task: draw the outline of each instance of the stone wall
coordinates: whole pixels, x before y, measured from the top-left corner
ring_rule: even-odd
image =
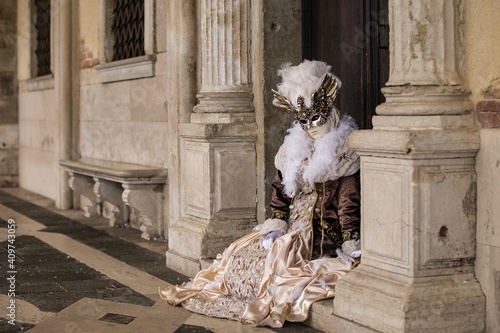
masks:
[[[476,164],[477,180],[477,250],[475,270],[476,275],[486,296],[486,332],[496,332],[500,326],[500,232],[500,204],[500,151],[497,146],[500,141],[500,63],[497,58],[500,53],[500,43],[498,43],[498,32],[500,28],[500,2],[493,0],[476,1],[472,0],[464,0],[463,35],[465,48],[462,68],[464,81],[464,85],[471,91],[471,98],[474,103],[480,127],[481,145]]]
[[[0,187],[14,187],[18,185],[18,114],[17,91],[16,54],[16,43],[17,39],[16,30],[17,7],[15,2],[0,2],[0,116]]]
[[[89,73],[82,73],[80,100],[80,119],[79,154],[84,157],[141,164],[161,167],[166,166],[167,136],[166,122],[167,118],[165,105],[166,101],[166,86],[165,73],[160,67],[164,59],[160,54],[157,60],[157,69],[155,77],[131,81],[123,81],[106,84],[96,83],[96,75],[92,69],[84,69]]]
[[[156,46],[154,53],[156,60],[154,66],[154,76],[130,80],[101,83],[96,65],[106,63],[103,47],[102,20],[98,25],[95,17],[100,17],[100,0],[84,1],[79,4],[80,56],[81,60],[79,106],[77,156],[163,167],[167,167],[167,121],[166,98],[167,90],[165,48],[165,26],[163,2],[158,0],[156,11],[157,15],[155,32]]]
[[[169,147],[167,119],[167,80],[165,1],[145,1],[145,31],[146,55],[138,58],[144,59],[137,67],[133,57],[129,65],[122,66],[108,59],[110,43],[105,28],[111,21],[104,16],[110,11],[105,9],[107,1],[92,0],[78,3],[79,44],[78,93],[78,102],[73,109],[74,125],[74,159],[85,158],[131,163],[168,169],[168,152]],[[165,216],[164,221],[168,221],[168,187],[164,187],[162,212]],[[149,73],[144,75],[130,76],[141,63],[147,63]],[[131,212],[130,222],[133,227],[139,228],[141,221]],[[104,204],[102,214],[106,218],[114,208]],[[161,229],[165,238],[169,228],[166,224]]]
[[[70,142],[67,142],[70,125],[68,121],[69,102],[71,98],[71,69],[69,65],[69,58],[71,53],[70,42],[71,28],[67,26],[71,15],[71,3],[63,0],[51,3],[57,8],[51,16],[51,74],[39,77],[34,74],[33,67],[34,47],[36,40],[33,26],[31,2],[25,1],[17,2],[18,17],[17,28],[17,54],[18,58],[17,69],[19,88],[19,186],[28,190],[55,200],[58,207],[65,207],[63,197],[69,193],[66,180],[58,165],[58,160],[64,157],[66,153],[71,151]]]

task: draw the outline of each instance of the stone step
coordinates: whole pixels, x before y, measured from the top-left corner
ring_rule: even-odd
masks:
[[[308,319],[303,323],[306,325],[313,328],[326,332],[333,332],[333,299],[327,299],[313,303],[310,309]]]
[[[312,328],[328,333],[375,333],[375,331],[352,322],[337,316],[333,314],[333,299],[326,299],[313,303],[311,307],[308,319],[303,323]]]

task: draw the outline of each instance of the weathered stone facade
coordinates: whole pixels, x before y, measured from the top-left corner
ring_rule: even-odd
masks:
[[[16,55],[16,47],[17,37],[16,28],[17,6],[15,3],[5,2],[0,3],[0,116],[0,187],[14,187],[18,185],[18,109],[17,90]]]
[[[108,58],[109,1],[103,0],[70,1],[53,0],[51,76],[36,78],[31,73],[32,42],[31,1],[17,2],[17,77],[19,81],[19,118],[2,124],[0,139],[14,138],[19,126],[19,186],[51,198],[61,210],[81,205],[90,214],[116,211],[117,204],[133,220],[140,215],[133,202],[147,210],[136,226],[145,230],[153,226],[168,240],[167,265],[192,275],[232,241],[265,219],[275,154],[291,121],[290,117],[272,107],[270,89],[277,85],[276,69],[286,60],[297,64],[301,59],[301,0],[254,0],[145,0],[144,56],[117,63]],[[363,225],[363,257],[361,265],[338,284],[332,331],[401,332],[494,332],[500,324],[500,240],[495,230],[500,230],[500,155],[499,151],[500,45],[497,40],[500,21],[500,6],[497,0],[420,0],[411,2],[390,0],[391,66],[390,79],[384,91],[386,98],[373,119],[374,129],[353,133],[351,143],[362,157]],[[168,179],[162,189],[145,187],[131,196],[133,189],[118,167],[114,170],[98,169],[101,175],[69,177],[58,161],[78,161],[82,158],[132,165],[131,176],[143,166],[168,172]],[[102,179],[119,181],[108,203],[93,208]],[[158,205],[149,207],[141,198],[152,198]],[[17,146],[16,138],[9,141],[13,152]],[[74,195],[69,184],[81,191]]]

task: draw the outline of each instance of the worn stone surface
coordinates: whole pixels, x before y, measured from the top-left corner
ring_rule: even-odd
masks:
[[[484,332],[484,320],[485,300],[480,286],[473,274],[447,275],[419,278],[410,278],[387,271],[382,272],[375,268],[365,265],[357,268],[351,272],[337,283],[334,311],[335,315],[366,327],[376,332],[392,333],[401,332],[458,332],[463,333]],[[362,306],[363,302],[370,306]],[[363,287],[370,284],[370,288]],[[345,302],[346,298],[352,301]]]
[[[16,24],[17,10],[17,4],[9,2],[1,2],[0,7],[0,93],[0,187],[11,186],[18,186],[18,180],[18,101],[17,74],[15,70],[15,66],[17,61],[17,54],[16,50],[17,42]]]
[[[478,171],[477,184],[478,191],[477,216],[477,252],[476,267],[475,271],[486,296],[486,311],[488,319],[486,323],[486,332],[494,332],[500,325],[500,259],[500,220],[500,207],[498,204],[500,196],[500,181],[498,177],[500,170],[500,151],[497,149],[499,137],[498,129],[483,129],[481,132],[481,148],[479,152],[476,167]]]
[[[18,174],[19,170],[18,157],[18,130],[19,128],[17,124],[0,124],[0,187],[13,187],[18,186]]]

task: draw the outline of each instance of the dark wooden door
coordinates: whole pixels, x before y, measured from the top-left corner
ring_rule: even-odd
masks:
[[[303,0],[303,54],[305,59],[325,61],[332,66],[332,72],[340,78],[342,85],[336,103],[341,113],[347,113],[355,118],[360,128],[366,129],[372,127],[371,119],[375,112],[375,108],[385,100],[380,90],[388,80],[389,62],[388,0]]]

